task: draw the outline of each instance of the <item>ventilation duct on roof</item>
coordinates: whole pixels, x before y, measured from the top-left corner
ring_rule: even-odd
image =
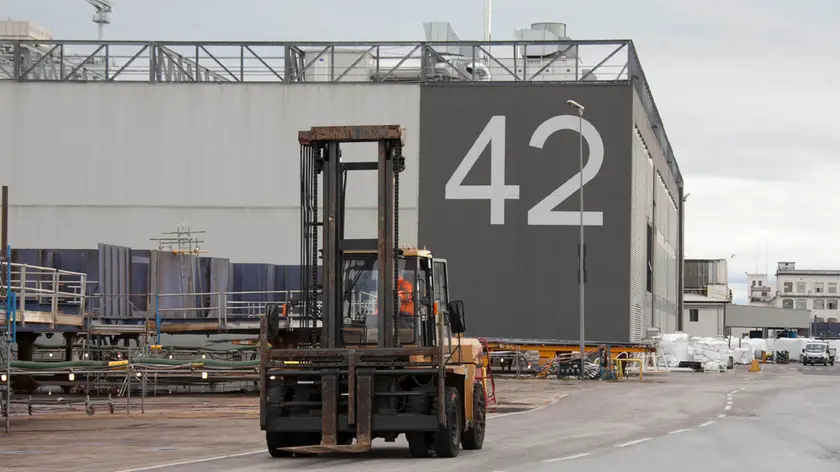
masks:
[[[519,29],[515,30],[515,39],[525,41],[571,41],[572,39],[566,36],[566,24],[557,22],[542,22],[538,23],[534,23],[527,29]],[[578,46],[564,45],[531,45],[526,48],[522,46],[519,47],[517,53],[520,57],[533,58],[553,58],[559,56],[566,59],[578,59]]]

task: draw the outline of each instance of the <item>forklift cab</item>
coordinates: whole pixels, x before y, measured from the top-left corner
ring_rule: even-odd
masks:
[[[433,258],[429,250],[404,249],[398,259],[398,271],[395,322],[397,329],[399,344],[406,347],[429,347],[437,345],[436,327],[437,315],[443,315],[445,337],[449,337],[448,309],[449,299],[446,260]],[[376,346],[379,336],[381,314],[378,307],[379,269],[376,251],[344,251],[344,272],[342,338],[346,348]]]

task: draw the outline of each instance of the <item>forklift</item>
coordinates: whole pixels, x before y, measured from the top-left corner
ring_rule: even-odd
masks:
[[[404,433],[413,457],[456,457],[460,450],[481,450],[485,434],[490,363],[486,341],[463,337],[466,328],[463,302],[449,300],[447,260],[434,257],[428,249],[399,247],[399,176],[405,167],[403,129],[397,125],[315,127],[297,134],[301,150],[301,292],[295,301],[268,306],[260,327],[260,423],[269,453],[275,458],[333,453],[367,453],[376,437],[392,443]],[[357,171],[376,171],[378,191],[378,215],[375,239],[345,239],[347,173]],[[378,159],[370,162],[342,162],[341,145],[352,143],[377,143]]]

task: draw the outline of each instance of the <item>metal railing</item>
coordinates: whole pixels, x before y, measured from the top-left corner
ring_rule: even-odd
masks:
[[[599,82],[628,82],[634,86],[649,117],[652,129],[679,186],[683,186],[683,179],[632,40],[499,41],[411,42],[226,42],[2,40],[0,44],[0,79],[22,82],[60,81],[81,82],[134,82],[157,83],[183,82],[244,83],[372,83],[395,82],[418,83],[441,82],[511,82],[515,83],[592,81]]]
[[[1,40],[0,45],[0,76],[16,81],[133,81],[157,83],[162,82],[213,82],[246,83],[357,82],[512,81],[516,82],[596,80],[605,81],[629,80],[635,57],[631,40],[529,41],[383,42],[220,42]]]
[[[87,275],[82,273],[26,264],[0,262],[0,269],[5,273],[9,265],[11,275],[8,288],[16,294],[17,306],[17,319],[25,323],[27,310],[31,311],[48,312],[52,314],[52,323],[55,323],[55,317],[60,313],[60,307],[73,306],[78,308],[65,313],[79,315],[85,312],[85,305],[86,297],[83,292],[83,287],[87,287]],[[0,310],[5,311],[5,289],[0,295]],[[32,307],[37,304],[37,308]]]

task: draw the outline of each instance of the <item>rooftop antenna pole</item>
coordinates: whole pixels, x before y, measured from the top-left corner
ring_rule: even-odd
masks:
[[[110,24],[110,13],[112,12],[113,0],[86,0],[90,5],[94,7],[95,11],[92,21],[98,25],[98,41],[102,41],[104,34],[104,24]]]
[[[492,0],[485,0],[485,9],[484,32],[484,39],[487,44],[487,53],[490,53],[491,32],[492,22]]]

